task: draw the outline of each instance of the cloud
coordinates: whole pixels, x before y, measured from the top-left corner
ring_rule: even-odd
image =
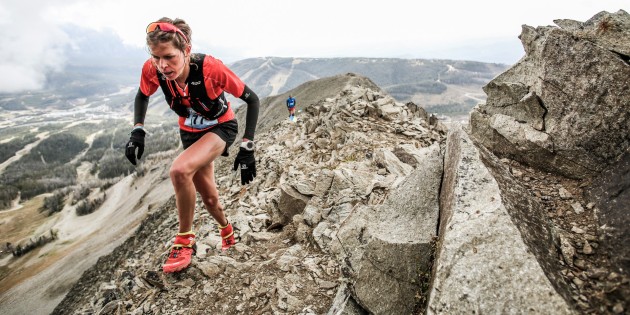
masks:
[[[61,71],[64,67],[66,60],[64,56],[64,49],[70,43],[70,39],[54,22],[47,19],[45,14],[50,6],[55,5],[59,1],[6,1],[0,4],[0,74],[4,77],[0,86],[0,93],[8,93],[40,89],[44,86],[47,74],[53,71]]]

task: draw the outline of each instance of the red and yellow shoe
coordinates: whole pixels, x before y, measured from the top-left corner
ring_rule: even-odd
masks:
[[[228,249],[236,243],[235,241],[233,229],[232,225],[228,222],[229,223],[225,226],[220,226],[219,224],[220,234],[222,238],[222,250],[224,251]]]
[[[196,249],[195,234],[191,231],[186,233],[178,233],[174,241],[174,244],[171,248],[169,256],[163,266],[163,272],[168,273],[178,272],[188,267],[191,262],[192,256],[196,254]]]

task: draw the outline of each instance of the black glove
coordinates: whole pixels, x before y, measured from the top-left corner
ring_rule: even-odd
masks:
[[[136,165],[136,148],[138,149],[137,154],[137,159],[140,159],[144,151],[144,143],[145,131],[141,128],[134,128],[130,134],[130,139],[126,146],[125,154],[128,160],[134,165]]]
[[[240,149],[235,159],[234,163],[233,172],[240,168],[241,174],[241,185],[247,184],[253,181],[254,177],[256,177],[256,170],[254,154],[254,141],[246,141],[241,144]]]

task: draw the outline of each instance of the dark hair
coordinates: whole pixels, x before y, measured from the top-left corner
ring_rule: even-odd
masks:
[[[178,28],[187,36],[188,42],[183,38],[180,34],[171,32],[166,32],[159,30],[152,32],[147,34],[146,38],[146,42],[148,46],[152,46],[156,45],[160,43],[171,42],[178,50],[185,51],[187,45],[190,43],[191,39],[192,31],[189,25],[182,19],[177,18],[173,20],[167,17],[163,17],[155,22],[164,22],[172,24]]]

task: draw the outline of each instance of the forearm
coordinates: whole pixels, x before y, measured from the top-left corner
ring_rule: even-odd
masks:
[[[144,121],[146,114],[148,106],[149,101],[149,97],[143,94],[139,88],[135,98],[134,105],[134,125],[144,125]]]
[[[246,85],[242,94],[239,98],[246,102],[247,104],[246,122],[245,127],[244,138],[253,141],[254,139],[260,104],[258,96]]]

